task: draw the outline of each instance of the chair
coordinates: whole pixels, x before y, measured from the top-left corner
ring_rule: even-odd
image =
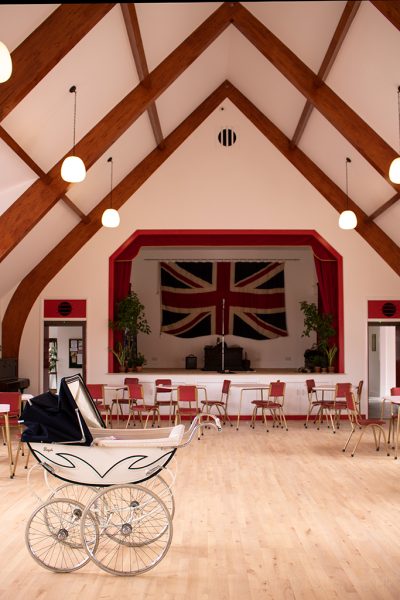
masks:
[[[0,392],[0,404],[6,404],[10,405],[10,410],[8,413],[8,419],[10,431],[11,435],[11,427],[18,428],[20,432],[22,432],[22,428],[18,421],[21,411],[21,396],[20,392]],[[7,445],[6,443],[5,428],[5,420],[4,415],[0,414],[0,424],[2,431],[3,441],[3,445]]]
[[[356,401],[359,414],[360,412],[361,414],[361,400],[363,385],[363,380],[360,380],[357,387],[356,392]]]
[[[279,427],[288,429],[283,409],[284,404],[285,390],[286,384],[278,380],[278,381],[270,383],[268,394],[268,399],[255,400],[251,402],[254,406],[251,423],[251,427],[255,428],[255,422],[258,409],[261,409],[263,421],[267,428],[267,432],[269,431],[267,425],[267,420],[265,412],[267,410],[269,411],[272,417],[273,427]]]
[[[162,406],[169,406],[169,418],[168,423],[171,424],[171,419],[175,420],[177,401],[172,399],[172,394],[173,390],[172,387],[167,387],[172,385],[171,379],[156,379],[155,381],[154,404],[160,408]],[[157,397],[161,394],[162,395],[169,394],[169,399],[165,399],[161,400]],[[160,386],[166,386],[164,387],[158,387]]]
[[[186,416],[191,418],[192,421],[196,416],[202,414],[198,404],[198,391],[196,385],[181,385],[177,387],[177,403],[175,421],[175,425],[181,423],[181,419]],[[200,430],[203,435],[203,430],[200,426],[199,431],[198,439],[200,439]]]
[[[348,410],[347,406],[346,395],[352,388],[352,383],[341,382],[336,384],[334,392],[334,398],[330,400],[321,400],[321,403],[317,430],[319,428],[325,412],[326,420],[331,422],[333,433],[336,433],[336,429],[340,428],[340,421],[342,410]]]
[[[112,428],[111,409],[111,405],[105,403],[104,384],[85,384],[100,413],[102,417],[105,416],[105,421],[106,429],[108,426],[109,419],[110,417],[111,426]]]
[[[128,414],[129,412],[130,401],[129,396],[129,389],[128,391],[127,386],[131,383],[134,384],[138,384],[139,380],[137,377],[125,377],[123,386],[126,386],[126,389],[123,391],[123,396],[119,397],[117,392],[116,397],[111,400],[111,409],[110,413],[111,419],[114,412],[114,407],[116,408],[117,420],[118,425],[119,423],[119,418],[124,416],[123,406],[128,406]],[[128,392],[128,396],[125,395],[126,390]]]
[[[383,427],[385,423],[385,419],[375,419],[361,418],[361,417],[357,409],[357,403],[354,394],[351,390],[347,390],[345,394],[347,409],[348,414],[351,426],[351,433],[342,451],[345,452],[350,441],[356,429],[359,428],[362,430],[351,455],[353,457],[358,446],[367,428],[371,427],[373,432],[376,450],[379,451],[380,447],[380,436],[383,435],[384,441],[387,448],[387,454],[389,457],[389,448],[388,443],[386,440],[386,435]]]
[[[393,405],[391,405],[391,410],[389,422],[388,443],[389,445],[390,443],[391,435],[393,436],[393,440],[392,444],[395,440],[395,429],[397,424],[398,414],[397,416],[398,407],[396,407],[396,412],[394,409]],[[400,387],[392,387],[390,390],[390,395],[393,396],[400,396]],[[392,447],[395,448],[394,444]]]
[[[304,422],[304,427],[307,428],[309,419],[314,408],[318,408],[318,411],[315,416],[314,423],[315,423],[319,415],[319,411],[321,410],[321,400],[318,399],[317,392],[315,389],[316,385],[314,379],[309,379],[305,381],[306,386],[309,405],[305,424]]]
[[[146,422],[145,420],[144,428],[146,428],[150,416],[153,415],[153,420],[152,425],[154,425],[156,416],[157,416],[158,427],[160,424],[160,415],[158,406],[151,404],[146,404],[144,400],[143,385],[138,383],[128,383],[129,399],[128,397],[129,402],[128,409],[129,413],[126,428],[128,428],[132,416],[135,424],[135,416],[138,415],[142,428],[143,426],[143,415],[147,413]]]
[[[215,407],[217,409],[219,416],[223,417],[223,424],[225,425],[227,421],[228,421],[232,427],[233,425],[230,420],[229,416],[227,412],[228,403],[231,381],[229,380],[224,380],[222,385],[221,396],[219,400],[202,400],[202,413],[204,410],[206,414],[211,414],[211,409]]]

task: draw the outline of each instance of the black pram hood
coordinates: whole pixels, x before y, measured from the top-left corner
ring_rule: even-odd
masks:
[[[68,387],[62,378],[60,385],[59,395],[48,392],[44,393],[33,398],[26,405],[22,413],[21,418],[26,429],[22,433],[21,440],[24,442],[74,442],[78,445],[90,445],[93,439],[85,422],[81,416],[82,427],[86,439],[81,443],[82,433],[80,428],[76,412],[77,406],[73,397]]]

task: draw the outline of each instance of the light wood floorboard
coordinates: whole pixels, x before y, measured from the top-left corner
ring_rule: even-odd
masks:
[[[24,532],[27,520],[38,504],[26,483],[26,472],[20,463],[14,480],[9,479],[5,447],[0,451],[1,521],[0,563],[1,567],[0,598],[19,600],[102,600],[139,598],[143,600],[328,600],[333,599],[398,600],[400,596],[400,537],[399,502],[400,461],[374,450],[372,432],[366,433],[354,458],[341,450],[349,430],[346,422],[335,435],[328,429],[304,428],[302,422],[290,421],[288,431],[271,429],[268,434],[259,422],[253,432],[247,422],[242,423],[239,431],[225,426],[221,434],[207,429],[203,438],[177,452],[178,475],[174,492],[176,510],[171,548],[164,559],[152,570],[141,576],[124,578],[107,574],[92,563],[73,573],[55,574],[40,567],[30,556],[25,545]],[[37,493],[44,492],[42,472],[32,474],[32,487]]]

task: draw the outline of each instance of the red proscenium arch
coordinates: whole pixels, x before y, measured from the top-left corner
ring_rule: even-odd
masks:
[[[239,246],[310,246],[315,256],[323,260],[335,260],[337,265],[337,304],[338,326],[338,372],[344,372],[344,343],[343,320],[343,273],[342,256],[323,238],[315,230],[137,230],[109,257],[109,317],[110,321],[114,320],[115,261],[132,261],[143,246],[167,247],[174,246],[178,247]],[[109,372],[113,372],[113,358],[110,352],[108,366]],[[113,347],[113,339],[114,331],[109,329],[109,347]]]

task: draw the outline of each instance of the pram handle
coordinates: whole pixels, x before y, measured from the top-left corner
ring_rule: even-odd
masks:
[[[181,448],[189,444],[193,438],[197,430],[203,425],[203,421],[206,421],[208,426],[209,425],[216,428],[220,432],[222,429],[221,423],[219,418],[214,415],[206,414],[200,414],[195,417],[190,427],[184,435],[182,439],[182,443],[177,447]]]

